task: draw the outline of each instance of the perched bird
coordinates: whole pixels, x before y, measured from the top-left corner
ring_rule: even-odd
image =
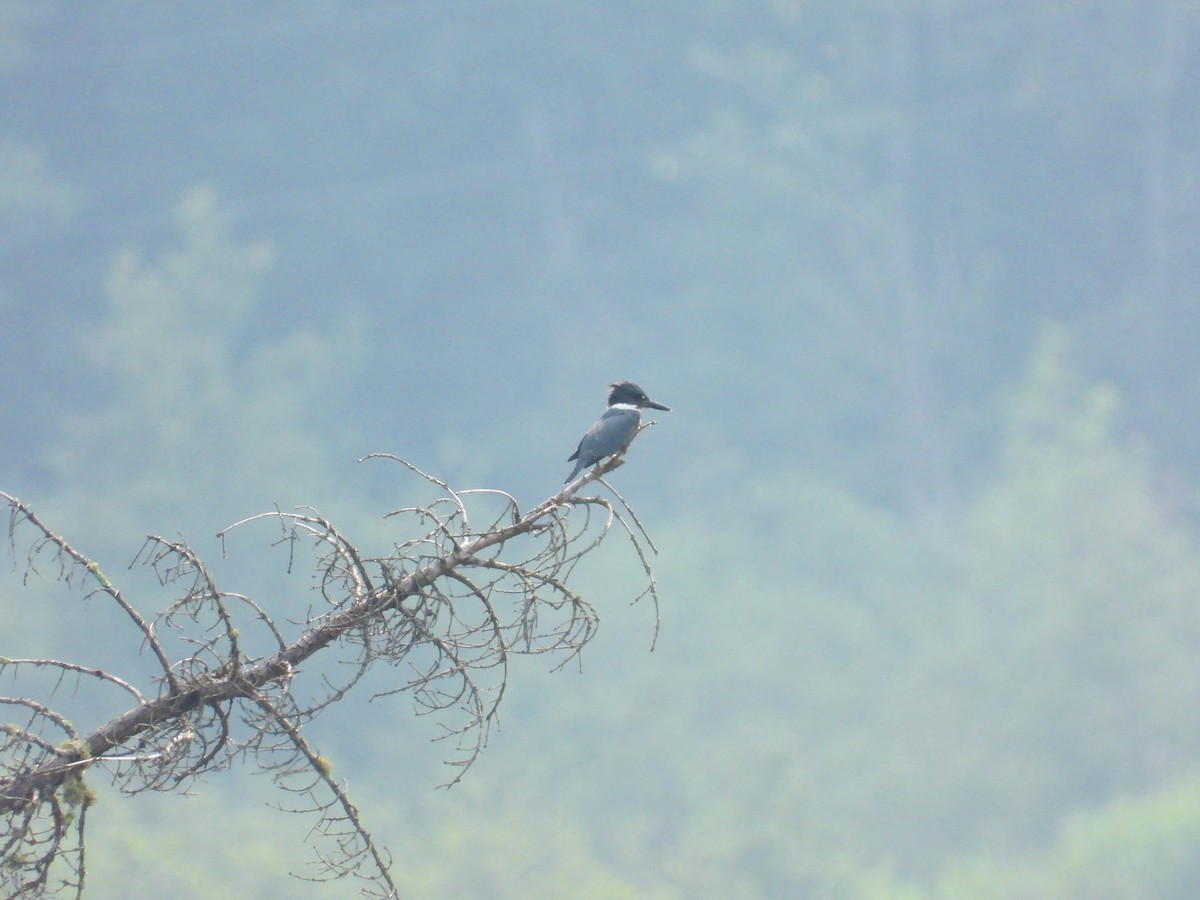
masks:
[[[670,411],[669,407],[651,400],[641,387],[631,382],[623,381],[610,385],[607,410],[582,438],[574,454],[567,461],[576,461],[575,466],[565,483],[572,482],[583,469],[625,450],[637,432],[640,424],[641,409],[648,408]]]

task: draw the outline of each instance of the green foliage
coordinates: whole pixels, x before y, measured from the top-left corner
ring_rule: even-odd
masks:
[[[283,815],[266,804],[279,801],[269,779],[252,779],[244,773],[230,772],[228,778],[187,795],[144,795],[134,798],[111,797],[88,813],[88,896],[99,900],[128,897],[131,884],[146,896],[170,896],[190,900],[219,896],[278,898],[302,896],[313,899],[346,897],[346,884],[319,885],[302,883],[286,874],[290,871],[305,872],[313,848],[304,842],[312,823],[303,817]]]
[[[552,808],[535,809],[518,801],[488,810],[469,802],[461,805],[455,797],[448,805],[460,814],[451,816],[453,823],[426,836],[426,840],[408,843],[398,855],[396,869],[414,897],[485,897],[508,898],[543,897],[616,898],[667,900],[679,894],[654,881],[645,881],[621,870],[621,866],[597,857],[590,827],[565,811]]]
[[[1054,839],[1045,850],[1018,857],[986,858],[952,864],[940,880],[936,896],[950,900],[1006,900],[1015,896],[1032,900],[1132,900],[1139,897],[1160,900],[1186,900],[1194,896],[1200,877],[1200,777],[1192,773],[1141,794],[1124,794],[1096,809],[1073,814],[1066,819]]]
[[[1050,335],[1036,355],[1029,380],[1013,405],[1000,480],[984,490],[969,518],[968,590],[976,609],[973,654],[980,700],[988,711],[987,740],[1025,751],[1012,757],[1013,779],[1052,816],[1053,803],[1093,801],[1115,788],[1143,783],[1163,767],[1171,768],[1200,750],[1200,730],[1178,712],[1200,701],[1200,661],[1189,649],[1200,637],[1200,557],[1197,535],[1154,482],[1145,452],[1113,437],[1116,395],[1111,385],[1086,385],[1066,365],[1059,335]]]

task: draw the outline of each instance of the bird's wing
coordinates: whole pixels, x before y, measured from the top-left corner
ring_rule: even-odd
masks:
[[[591,446],[598,450],[600,456],[612,455],[624,449],[632,439],[636,432],[640,416],[633,410],[609,409],[584,439],[592,437]]]

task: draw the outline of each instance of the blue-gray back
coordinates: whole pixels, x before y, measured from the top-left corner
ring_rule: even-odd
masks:
[[[640,412],[636,409],[611,407],[603,415],[582,438],[578,451],[579,459],[586,466],[593,465],[601,459],[623,450],[633,438],[640,422]]]

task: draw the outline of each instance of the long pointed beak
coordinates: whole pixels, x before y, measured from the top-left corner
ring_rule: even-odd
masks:
[[[645,407],[652,408],[664,411],[671,411],[669,407],[648,399],[643,405]]]

